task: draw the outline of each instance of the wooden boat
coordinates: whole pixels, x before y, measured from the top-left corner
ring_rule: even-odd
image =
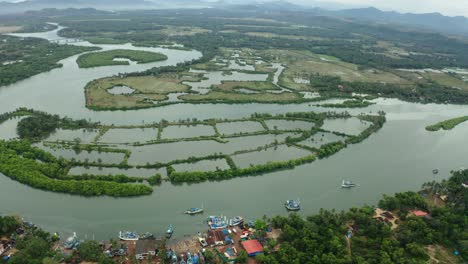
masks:
[[[119,239],[125,241],[135,241],[140,239],[139,235],[133,232],[126,231],[124,232],[120,231],[119,234]]]
[[[166,231],[166,238],[171,238],[173,233],[173,228],[172,224],[170,225],[169,225],[167,230]]]
[[[355,184],[351,181],[347,181],[343,180],[342,183],[341,187],[344,188],[351,188],[356,186],[356,184]]]
[[[203,213],[204,210],[203,205],[201,208],[195,207],[191,208],[186,211],[185,210],[185,214],[193,215]]]
[[[286,200],[285,205],[286,209],[290,211],[296,211],[300,210],[301,206],[300,208],[300,201],[299,199],[295,200],[291,199],[290,200]]]

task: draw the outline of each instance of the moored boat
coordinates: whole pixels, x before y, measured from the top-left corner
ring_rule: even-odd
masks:
[[[202,246],[203,247],[207,247],[208,245],[208,244],[205,239],[206,238],[200,237],[198,237],[198,239],[200,243]]]
[[[292,211],[296,211],[300,210],[301,206],[300,205],[300,201],[299,199],[295,200],[291,199],[285,202],[285,206],[287,210]]]
[[[237,226],[243,224],[244,220],[241,216],[237,216],[229,220],[229,226]]]
[[[142,240],[149,239],[153,239],[154,237],[155,236],[151,233],[147,232],[146,233],[140,234],[139,239]]]
[[[201,208],[195,207],[191,208],[186,211],[185,210],[185,214],[193,215],[203,213],[204,210],[203,205]]]
[[[119,239],[125,241],[135,241],[140,239],[139,235],[134,232],[124,231],[125,232],[120,231],[119,234]]]
[[[170,225],[169,225],[166,231],[166,238],[171,238],[171,237],[173,233],[173,228],[172,224]]]
[[[208,224],[211,229],[223,229],[228,227],[228,224],[226,223],[226,219],[222,218],[224,217],[214,216],[210,216],[208,219]]]
[[[356,186],[356,184],[355,184],[351,181],[347,181],[343,180],[342,183],[341,187],[344,188],[351,188]]]

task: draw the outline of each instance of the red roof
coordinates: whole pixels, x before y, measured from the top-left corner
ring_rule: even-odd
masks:
[[[259,241],[257,240],[247,240],[242,242],[242,245],[249,255],[251,255],[263,252],[263,247]]]
[[[417,211],[412,211],[412,212],[415,216],[422,217],[429,215],[427,214],[429,213],[419,210],[415,210]]]

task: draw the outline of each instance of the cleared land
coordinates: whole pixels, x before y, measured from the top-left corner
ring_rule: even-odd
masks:
[[[289,92],[275,94],[269,93],[244,94],[240,93],[233,93],[213,91],[206,94],[194,94],[182,95],[180,98],[186,101],[214,101],[237,102],[291,102],[303,99],[300,94],[292,93],[287,93]]]
[[[163,54],[145,51],[131,50],[117,49],[119,50],[113,50],[100,52],[96,52],[84,54],[77,58],[77,62],[80,68],[88,68],[104,66],[119,65],[129,65],[130,63],[125,60],[114,60],[117,59],[126,59],[134,61],[138,63],[147,63],[166,60],[167,56]]]
[[[154,104],[153,101],[162,101],[167,99],[167,94],[177,92],[184,92],[188,91],[190,87],[181,83],[184,81],[195,81],[201,78],[198,74],[185,72],[181,73],[172,73],[162,74],[158,76],[149,76],[127,77],[123,78],[113,77],[98,79],[91,82],[85,87],[86,101],[87,107],[94,108],[113,108],[118,109],[135,108],[148,107]],[[110,94],[108,90],[120,86],[125,86],[135,90],[132,94]]]
[[[261,82],[235,81],[225,81],[220,85],[218,85],[215,87],[223,91],[233,91],[237,89],[242,89],[242,88],[250,90],[258,91],[271,90],[278,90],[278,87],[273,84],[274,83],[268,82]]]
[[[0,33],[12,33],[22,29],[22,27],[20,26],[0,26]]]

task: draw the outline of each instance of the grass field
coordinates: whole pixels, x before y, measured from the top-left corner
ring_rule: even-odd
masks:
[[[299,90],[305,90],[310,89],[309,85],[295,81],[295,79],[307,79],[316,74],[338,76],[347,81],[376,82],[402,84],[409,84],[408,81],[393,73],[374,69],[361,69],[358,65],[350,63],[344,62],[334,57],[312,53],[307,51],[285,50],[267,50],[260,53],[263,58],[274,58],[274,62],[279,62],[287,66],[287,68],[280,77],[280,84],[288,88]]]
[[[281,93],[277,94],[269,93],[245,94],[239,93],[233,93],[213,91],[202,95],[198,94],[194,94],[182,95],[180,98],[187,102],[194,101],[192,102],[201,101],[215,101],[238,102],[267,102],[271,103],[278,102],[291,102],[301,100],[302,96],[296,93]]]
[[[185,92],[189,90],[189,86],[180,83],[184,81],[197,81],[201,78],[198,74],[183,72],[181,73],[172,73],[162,74],[158,76],[145,76],[118,78],[119,77],[111,77],[94,80],[86,86],[86,102],[88,107],[109,108],[135,108],[148,107],[154,104],[150,101],[160,101],[168,99],[166,94],[177,92]],[[110,94],[107,90],[117,86],[126,86],[136,90],[131,94]]]
[[[145,51],[129,50],[119,49],[117,50],[113,50],[100,52],[96,52],[84,54],[78,57],[77,62],[80,68],[88,68],[104,66],[119,65],[129,65],[129,61],[119,61],[113,60],[118,58],[127,59],[134,61],[138,63],[146,63],[166,60],[167,56],[163,54]]]
[[[421,73],[421,75],[425,78],[433,81],[442,85],[454,88],[464,89],[468,89],[468,83],[467,81],[463,81],[458,75],[453,75],[446,73],[426,72],[425,73]]]
[[[216,88],[221,90],[224,91],[235,91],[233,90],[242,88],[256,91],[273,90],[278,90],[279,88],[272,83],[270,82],[250,81],[252,82],[246,81],[225,81],[221,84],[216,86]]]

